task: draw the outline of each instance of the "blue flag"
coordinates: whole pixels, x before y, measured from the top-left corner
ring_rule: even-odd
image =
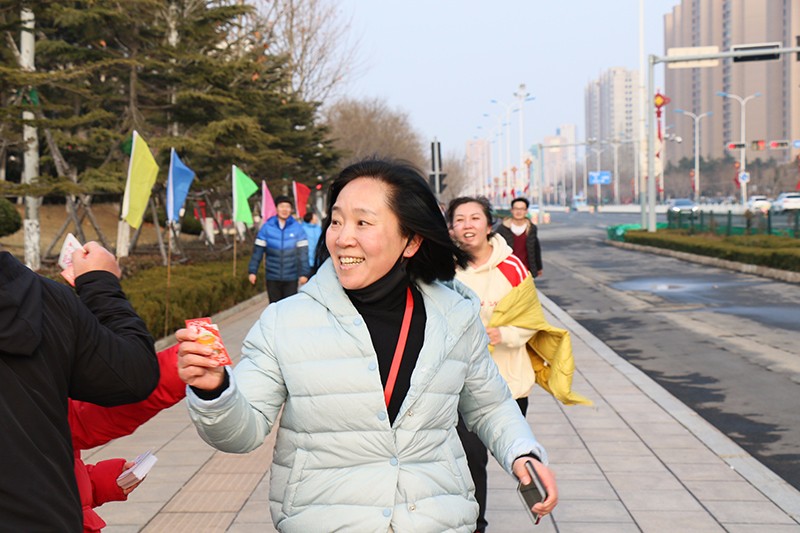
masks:
[[[191,184],[196,174],[182,162],[178,156],[174,148],[172,148],[169,168],[167,190],[167,220],[174,222],[178,222],[180,212],[185,202]]]

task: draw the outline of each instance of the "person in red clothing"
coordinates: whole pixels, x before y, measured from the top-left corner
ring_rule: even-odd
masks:
[[[114,501],[125,501],[128,495],[136,486],[123,490],[117,483],[118,476],[134,463],[121,458],[106,460],[87,465],[81,460],[81,450],[89,449],[130,434],[162,410],[172,406],[185,397],[186,386],[177,374],[177,344],[158,353],[160,377],[157,387],[147,399],[137,403],[107,408],[86,402],[70,400],[68,413],[75,459],[75,473],[83,511],[84,533],[95,533],[101,531],[106,524],[93,509],[107,502]]]
[[[505,219],[497,227],[495,231],[504,238],[513,251],[514,255],[518,257],[535,278],[542,277],[543,270],[541,248],[539,243],[537,226],[526,217],[529,204],[528,198],[518,197],[511,202],[511,217]]]

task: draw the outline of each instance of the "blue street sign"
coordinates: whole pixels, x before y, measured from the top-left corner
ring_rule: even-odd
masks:
[[[748,183],[750,180],[750,174],[746,172],[741,172],[739,175],[739,182],[742,184]]]
[[[794,140],[793,145],[794,148],[800,148],[800,140]]]
[[[589,172],[588,179],[588,184],[593,185],[606,185],[611,184],[612,179],[610,171],[598,171],[596,172]]]

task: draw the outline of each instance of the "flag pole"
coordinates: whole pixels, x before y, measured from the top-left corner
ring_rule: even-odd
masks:
[[[167,278],[166,285],[165,308],[164,336],[168,336],[169,326],[170,291],[171,283],[171,265],[172,233],[172,220],[167,220],[168,235],[167,258]]]
[[[237,244],[237,240],[236,215],[237,208],[236,201],[237,201],[236,194],[236,179],[235,166],[232,166],[231,176],[233,195],[232,224],[234,229],[233,240],[233,270],[232,275],[235,279],[236,275]]]

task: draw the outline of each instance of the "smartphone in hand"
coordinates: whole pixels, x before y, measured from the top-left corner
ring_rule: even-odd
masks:
[[[518,488],[518,492],[529,514],[535,525],[539,523],[540,516],[532,510],[533,505],[546,499],[547,493],[542,484],[531,462],[525,462],[525,466],[531,478],[531,483],[527,485],[519,483]]]

